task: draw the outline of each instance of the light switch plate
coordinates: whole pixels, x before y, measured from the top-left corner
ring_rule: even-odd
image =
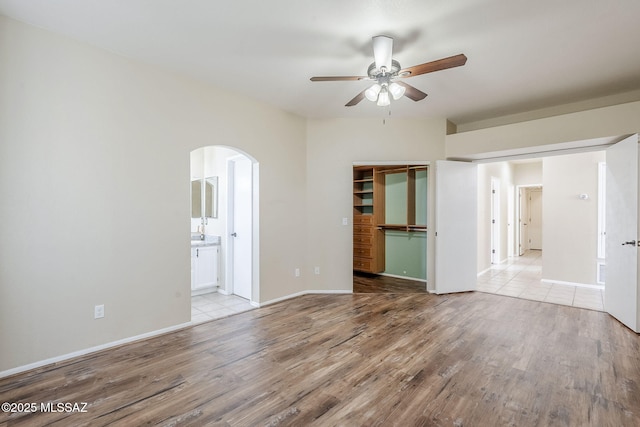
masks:
[[[94,308],[94,319],[103,318],[104,318],[104,305],[102,304],[100,305],[96,305]]]

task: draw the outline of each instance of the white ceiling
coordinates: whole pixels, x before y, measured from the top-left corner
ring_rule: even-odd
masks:
[[[306,117],[379,117],[387,111],[366,100],[351,108],[343,105],[367,86],[367,82],[309,82],[311,76],[364,75],[372,60],[371,37],[382,33],[395,37],[394,58],[406,67],[461,53],[469,57],[465,66],[410,78],[405,81],[430,95],[418,103],[405,98],[391,104],[393,117],[445,117],[460,124],[640,89],[640,48],[637,19],[640,14],[640,0],[621,0],[323,0],[0,0],[0,14],[79,39],[100,47],[236,91]]]

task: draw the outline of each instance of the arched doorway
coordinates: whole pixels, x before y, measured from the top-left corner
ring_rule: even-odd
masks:
[[[202,312],[212,318],[221,317],[251,308],[258,305],[259,295],[258,259],[259,227],[258,209],[259,171],[257,160],[248,154],[233,147],[216,145],[199,148],[191,152],[190,164],[192,187],[194,182],[202,181],[203,214],[199,216],[193,214],[193,199],[192,204],[191,233],[192,239],[201,239],[218,244],[219,254],[216,260],[218,279],[215,285],[199,291],[193,282],[194,272],[194,260],[192,252],[192,322],[207,320]],[[207,196],[211,196],[215,199],[205,203]],[[216,188],[209,188],[213,182]]]

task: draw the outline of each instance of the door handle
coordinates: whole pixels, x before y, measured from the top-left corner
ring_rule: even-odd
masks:
[[[629,245],[636,246],[636,241],[634,240],[630,241],[628,241],[621,244],[623,245]]]
[[[233,237],[237,237],[237,233],[236,232],[232,232],[234,233],[231,233],[232,238]]]

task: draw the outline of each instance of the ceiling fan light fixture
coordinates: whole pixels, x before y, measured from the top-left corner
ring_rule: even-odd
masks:
[[[416,76],[465,65],[467,58],[464,54],[460,54],[402,69],[398,61],[392,59],[393,45],[393,38],[381,35],[373,37],[373,46],[374,62],[369,65],[366,76],[337,76],[311,77],[310,81],[357,81],[364,80],[375,81],[374,85],[359,92],[355,97],[345,104],[346,107],[351,107],[356,105],[366,98],[380,106],[389,106],[392,99],[397,100],[404,96],[415,102],[423,99],[428,95],[415,87],[400,81],[395,82],[396,79]]]
[[[392,82],[389,86],[389,91],[391,94],[394,100],[397,100],[401,98],[404,94],[406,90],[407,89],[403,86],[395,82]]]
[[[383,87],[378,95],[377,106],[386,106],[390,105],[390,100],[389,93],[386,87]]]
[[[379,84],[376,83],[369,88],[365,91],[365,97],[369,100],[373,102],[374,102],[378,99],[378,95],[380,92],[382,88]]]

